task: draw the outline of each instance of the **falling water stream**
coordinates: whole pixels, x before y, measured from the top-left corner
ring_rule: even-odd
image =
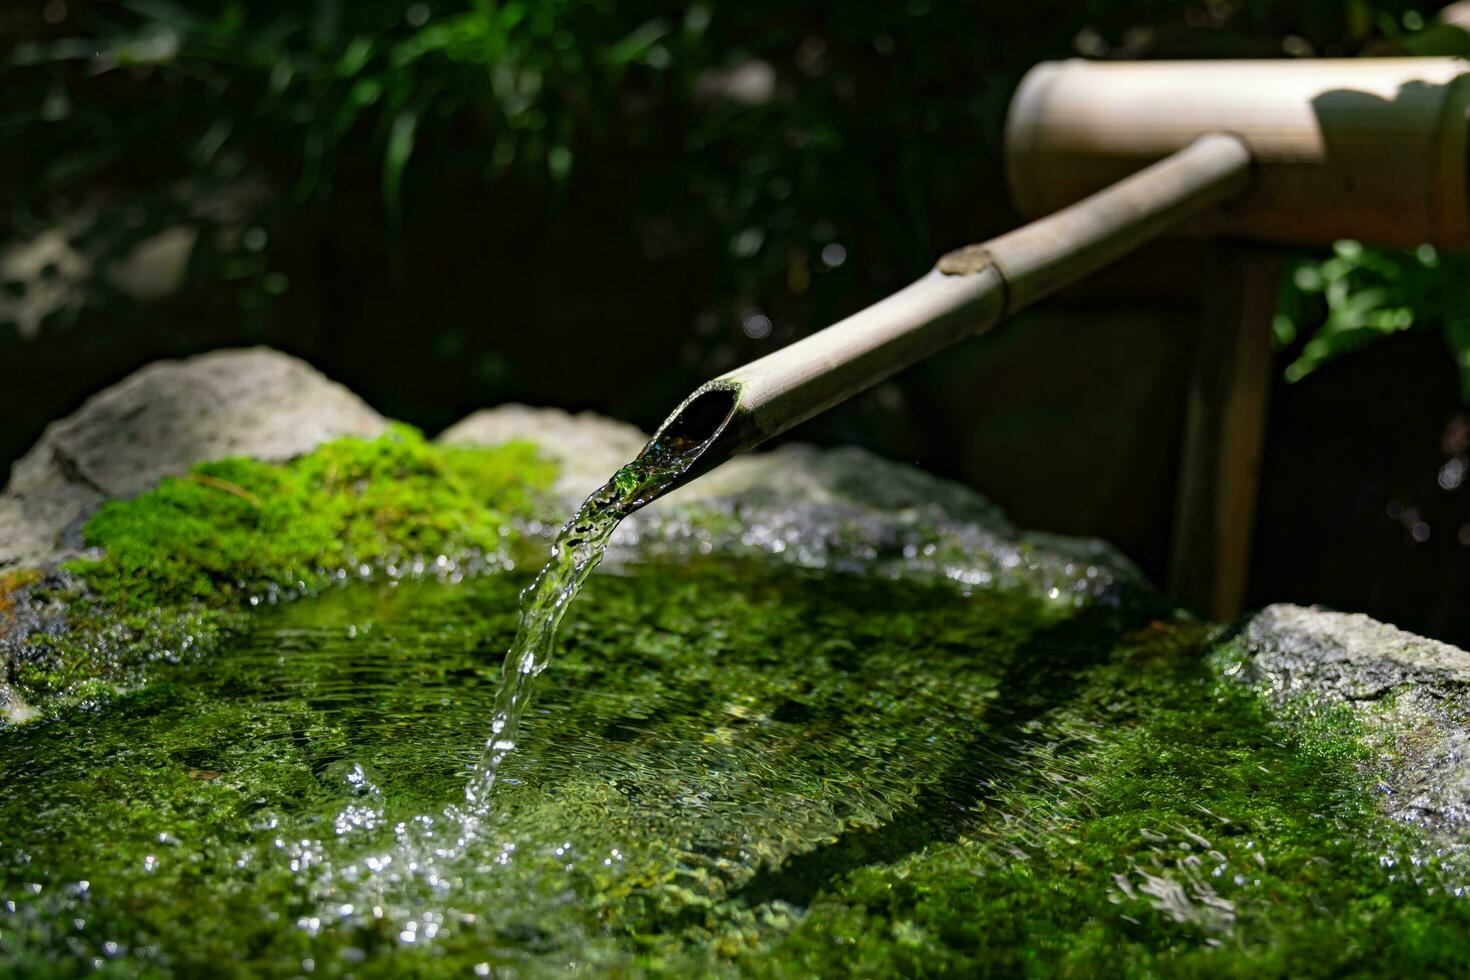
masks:
[[[515,749],[520,720],[531,695],[534,679],[549,665],[559,624],[591,572],[601,561],[612,533],[624,518],[671,487],[698,460],[701,443],[673,435],[651,441],[635,459],[618,470],[609,481],[587,498],[555,539],[548,562],[521,595],[518,630],[506,657],[491,719],[491,733],[465,792],[471,808],[484,809],[501,763]]]

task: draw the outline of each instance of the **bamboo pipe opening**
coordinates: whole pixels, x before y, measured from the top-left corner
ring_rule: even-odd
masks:
[[[738,401],[738,392],[734,387],[708,386],[698,390],[681,404],[659,429],[654,441],[663,442],[672,446],[688,446],[696,449],[710,442],[718,436],[734,415]]]

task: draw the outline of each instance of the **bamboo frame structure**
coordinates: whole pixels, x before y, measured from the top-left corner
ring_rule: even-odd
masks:
[[[1195,331],[1194,355],[1183,407],[1183,427],[1170,546],[1168,589],[1176,601],[1217,621],[1228,621],[1246,609],[1256,502],[1274,368],[1269,325],[1276,307],[1280,278],[1279,251],[1249,242],[1223,241],[1211,246],[1202,285],[1204,304]]]
[[[816,334],[706,383],[677,408],[655,435],[698,447],[676,487],[961,339],[973,335],[1165,233],[1315,245],[1349,237],[1384,245],[1470,247],[1470,62],[1452,58],[1115,63],[1073,61],[1039,65],[1027,74],[1011,103],[1004,145],[1012,198],[1023,215],[1040,219],[997,239],[946,254],[929,274],[899,292]],[[1171,573],[1177,599],[1222,619],[1243,606],[1270,371],[1266,326],[1276,287],[1270,261],[1244,261],[1228,242],[1215,248],[1221,266],[1191,378]]]
[[[669,489],[690,480],[963,338],[981,333],[1008,316],[1241,193],[1249,184],[1253,159],[1242,141],[1228,134],[1206,134],[1170,156],[1054,214],[980,245],[969,246],[944,256],[930,273],[902,290],[828,328],[708,382],[682,403],[659,428],[655,441],[672,437],[697,445],[698,458]]]
[[[1349,237],[1380,245],[1470,247],[1470,182],[1465,171],[1470,133],[1470,63],[1457,58],[1357,58],[1253,61],[1093,62],[1074,60],[1039,64],[1025,76],[1011,103],[1005,140],[1006,169],[1013,202],[1025,218],[1047,214],[1185,146],[1206,132],[1231,132],[1244,141],[1258,165],[1251,190],[1199,230],[1209,235],[1314,245]]]

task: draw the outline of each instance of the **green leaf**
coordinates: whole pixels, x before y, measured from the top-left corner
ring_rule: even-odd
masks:
[[[384,202],[388,212],[396,218],[401,212],[402,176],[415,146],[415,136],[418,118],[416,113],[409,111],[399,112],[393,121],[385,153],[383,183]]]
[[[357,74],[367,63],[373,54],[374,44],[373,39],[365,35],[357,35],[348,45],[337,65],[337,74],[341,77],[350,77]]]
[[[655,18],[641,25],[612,47],[608,53],[608,60],[614,65],[623,66],[643,58],[654,44],[672,32],[670,24],[662,18]]]

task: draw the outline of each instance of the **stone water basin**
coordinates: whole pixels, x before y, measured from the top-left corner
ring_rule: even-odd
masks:
[[[389,516],[427,478],[439,513],[476,505],[439,491],[466,473],[485,479],[489,457],[448,455],[404,433],[327,446],[284,464],[215,463],[86,519],[82,557],[40,576],[12,577],[2,643],[15,710],[0,740],[0,970],[15,975],[465,976],[622,975],[1221,975],[1462,974],[1467,964],[1460,697],[1470,655],[1354,617],[1278,606],[1231,630],[1173,615],[1107,546],[1024,534],[975,494],[853,451],[784,450],[730,467],[632,521],[576,605],[488,811],[463,803],[522,587],[556,509],[583,491],[568,418],[510,410],[464,424],[454,439],[530,437],[559,465],[549,485],[515,454],[492,458],[542,482],[560,505],[502,490],[499,539],[432,538],[445,556],[409,554]],[[368,499],[374,532],[344,535],[377,558],[270,575],[288,545],[261,552],[256,535],[291,493],[351,522]],[[323,527],[283,508],[279,518],[309,545]],[[431,516],[407,513],[419,546]]]

